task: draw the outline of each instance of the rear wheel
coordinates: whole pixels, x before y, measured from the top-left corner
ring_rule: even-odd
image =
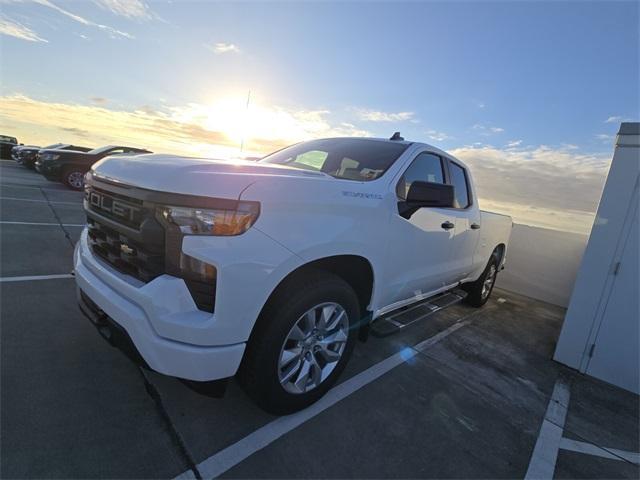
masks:
[[[358,324],[359,308],[357,297],[352,288],[341,278],[325,272],[319,271],[296,276],[280,287],[263,311],[251,337],[239,374],[239,381],[246,392],[262,409],[275,414],[287,414],[301,409],[315,402],[329,390],[345,367],[354,347],[357,333],[354,327]]]
[[[466,303],[474,307],[482,307],[488,300],[494,287],[498,272],[499,260],[497,254],[493,253],[489,261],[487,266],[480,277],[474,282],[463,285],[462,287],[468,294],[465,300]]]
[[[81,190],[84,186],[84,178],[85,172],[74,168],[69,168],[64,171],[63,176],[63,183],[70,188],[76,190]]]

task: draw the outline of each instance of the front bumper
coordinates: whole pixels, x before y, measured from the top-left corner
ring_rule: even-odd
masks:
[[[227,378],[236,374],[245,349],[245,342],[230,345],[212,346],[190,343],[187,339],[202,337],[203,327],[211,326],[211,314],[197,310],[186,286],[181,279],[164,275],[147,284],[136,284],[132,278],[119,274],[93,255],[88,246],[86,232],[84,230],[74,255],[75,275],[81,309],[86,313],[87,305],[92,304],[105,315],[99,321],[110,322],[107,331],[125,333],[134,349],[120,347],[131,358],[160,373],[182,379],[202,382]],[[173,329],[179,338],[169,338],[167,331]],[[100,332],[101,326],[92,320]],[[157,331],[159,326],[163,336]],[[82,294],[88,298],[83,299]]]
[[[40,173],[48,180],[55,181],[59,181],[61,177],[61,166],[54,162],[45,162],[38,160],[35,164],[36,171]]]

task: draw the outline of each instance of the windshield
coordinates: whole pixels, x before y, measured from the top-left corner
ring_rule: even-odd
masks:
[[[323,172],[337,178],[360,181],[370,181],[379,178],[407,148],[408,144],[357,138],[330,139],[314,140],[297,144],[278,151],[262,159],[259,163],[267,163],[285,165],[296,168]]]
[[[54,144],[43,147],[43,149],[57,149],[66,145],[67,144],[57,143],[55,144]]]
[[[0,135],[0,141],[10,143],[17,144],[17,140],[15,137],[11,137],[2,135]]]

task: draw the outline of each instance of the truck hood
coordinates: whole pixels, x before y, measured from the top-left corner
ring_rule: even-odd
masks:
[[[272,164],[265,164],[242,160],[232,161],[185,157],[157,154],[106,157],[93,165],[92,170],[95,177],[156,191],[228,198],[238,198],[244,189],[259,180],[271,177],[306,178],[314,178],[320,180],[332,180],[331,176],[318,172],[303,170]]]

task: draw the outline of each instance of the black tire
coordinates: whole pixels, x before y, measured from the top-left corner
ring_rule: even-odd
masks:
[[[85,172],[77,168],[69,167],[63,170],[62,178],[62,182],[69,188],[75,190],[82,190],[84,187],[84,182],[83,180]],[[83,179],[78,182],[78,178]]]
[[[272,296],[263,310],[251,335],[238,375],[238,380],[245,391],[258,406],[270,413],[279,415],[291,413],[307,407],[323,396],[333,385],[343,370],[350,357],[355,345],[360,314],[358,298],[350,285],[339,277],[323,271],[310,271],[295,275],[284,282]],[[280,356],[286,340],[293,328],[305,313],[314,307],[328,302],[337,303],[347,313],[349,329],[345,347],[341,356],[326,379],[309,391],[302,393],[291,393],[279,382]]]
[[[462,285],[462,287],[468,294],[465,299],[465,303],[476,308],[481,307],[487,302],[490,297],[494,287],[497,276],[499,263],[498,255],[494,252],[481,276],[474,282]],[[490,285],[487,285],[487,290],[483,289],[488,278],[492,274]]]

